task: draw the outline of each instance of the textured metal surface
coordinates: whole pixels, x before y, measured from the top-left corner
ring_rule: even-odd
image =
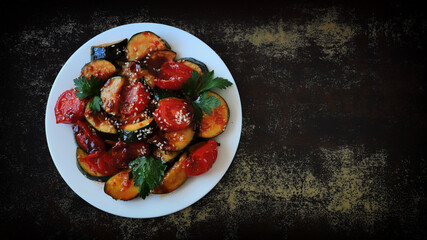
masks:
[[[195,239],[228,239],[270,237],[301,239],[335,238],[358,239],[408,238],[416,239],[426,235],[426,153],[426,12],[419,6],[396,1],[387,2],[338,4],[305,1],[269,5],[265,4],[236,6],[218,5],[197,8],[175,4],[160,8],[155,4],[71,5],[42,4],[18,10],[20,4],[3,3],[0,59],[2,68],[1,126],[1,224],[8,239],[26,234],[51,239],[62,237],[74,239],[158,239],[162,238]],[[193,34],[208,44],[221,56],[233,75],[241,95],[243,111],[243,132],[237,155],[225,176],[211,192],[192,206],[168,216],[142,220],[117,217],[96,209],[77,196],[61,178],[50,157],[45,138],[44,127],[45,106],[52,83],[63,64],[78,47],[95,35],[116,26],[134,22],[156,22],[175,26]],[[19,10],[24,17],[16,20],[15,13]]]

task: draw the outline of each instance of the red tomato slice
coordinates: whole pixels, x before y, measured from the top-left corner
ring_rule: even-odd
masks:
[[[188,79],[192,77],[192,73],[193,69],[180,62],[169,61],[164,63],[163,64],[160,69],[160,72],[154,80],[156,86],[163,89],[178,90],[182,89],[182,83],[187,81]]]
[[[91,153],[82,159],[82,161],[87,163],[89,166],[91,171],[107,176],[116,174],[119,170],[115,166],[112,156],[107,152],[103,150],[98,150],[100,151],[95,151]]]
[[[74,94],[78,91],[74,89],[70,89],[62,93],[59,97],[56,103],[55,107],[55,111],[56,123],[62,123],[71,124],[77,122],[77,120],[81,120],[84,119],[84,111],[87,100],[81,100]]]
[[[95,134],[86,122],[84,122],[79,120],[73,125],[73,130],[75,134],[76,141],[77,141],[79,146],[85,150],[86,152],[90,153],[97,150],[105,150],[105,143],[102,138]]]
[[[218,145],[216,141],[210,138],[207,143],[203,145],[198,148],[188,156],[185,160],[185,171],[188,176],[196,176],[204,173],[208,171],[216,161],[217,157],[218,149],[217,151]]]
[[[144,85],[140,82],[137,82],[137,83],[125,86],[121,93],[122,94],[121,98],[121,102],[120,113],[124,115],[130,115],[141,112],[145,109],[148,104],[150,100],[150,95],[148,91]]]
[[[160,129],[164,131],[169,131],[180,130],[185,128],[189,126],[193,119],[194,111],[192,105],[186,101],[187,100],[171,97],[170,98],[166,98],[159,101],[156,109],[153,114],[155,120]]]
[[[112,148],[112,157],[114,161],[117,168],[128,168],[128,166],[129,162],[140,156],[148,156],[150,152],[147,144],[143,142],[140,142],[126,143],[122,141],[118,141]]]

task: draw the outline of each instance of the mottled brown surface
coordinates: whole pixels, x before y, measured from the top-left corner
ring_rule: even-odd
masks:
[[[21,9],[22,18],[16,18],[17,8],[3,2],[0,61],[3,71],[1,107],[1,213],[2,236],[13,238],[30,233],[34,238],[55,239],[60,237],[68,239],[238,239],[276,237],[295,239],[343,238],[350,239],[419,239],[426,236],[426,160],[426,16],[422,7],[401,1],[363,2],[341,4],[303,1],[272,5],[262,4],[225,7],[224,3],[197,9],[172,5],[164,8],[144,4],[87,6],[54,3]],[[66,185],[51,160],[44,134],[44,111],[51,85],[63,64],[78,47],[97,34],[113,27],[131,22],[158,22],[178,27],[195,35],[214,49],[228,66],[240,90],[243,112],[243,129],[239,148],[232,164],[225,176],[213,190],[194,205],[171,215],[153,219],[127,219],[111,215],[94,208],[79,197]]]

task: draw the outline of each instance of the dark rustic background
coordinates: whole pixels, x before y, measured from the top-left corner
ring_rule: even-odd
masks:
[[[33,4],[23,1],[1,1],[0,59],[2,70],[0,180],[1,237],[15,239],[28,234],[33,238],[60,239],[234,239],[263,238],[317,239],[321,238],[344,239],[419,239],[426,236],[426,118],[426,8],[404,1],[354,1],[347,3],[320,1],[298,1],[277,3],[264,1],[234,5],[224,2],[186,4],[182,1],[171,3],[147,3],[143,1],[88,4],[50,2]],[[239,148],[232,164],[225,176],[211,192],[192,206],[171,215],[152,219],[128,219],[108,214],[93,207],[76,195],[65,183],[54,166],[47,147],[44,129],[45,106],[51,86],[58,72],[71,54],[92,37],[113,27],[134,22],[156,22],[174,26],[189,32],[208,44],[219,54],[229,68],[240,90],[243,112],[243,129]]]

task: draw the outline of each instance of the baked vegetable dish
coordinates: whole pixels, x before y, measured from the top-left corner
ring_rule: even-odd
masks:
[[[187,178],[197,176],[208,171],[217,159],[219,144],[214,138],[225,131],[229,119],[230,111],[226,101],[214,90],[228,88],[232,83],[226,79],[214,76],[214,71],[209,71],[205,63],[193,58],[179,58],[166,41],[149,30],[135,34],[130,38],[91,47],[89,63],[83,63],[80,75],[73,80],[75,87],[64,92],[59,97],[55,106],[56,123],[71,124],[76,142],[76,164],[82,174],[91,180],[104,182],[104,192],[116,200],[130,200],[139,196],[144,199],[151,193],[160,194],[172,192],[186,182]]]

